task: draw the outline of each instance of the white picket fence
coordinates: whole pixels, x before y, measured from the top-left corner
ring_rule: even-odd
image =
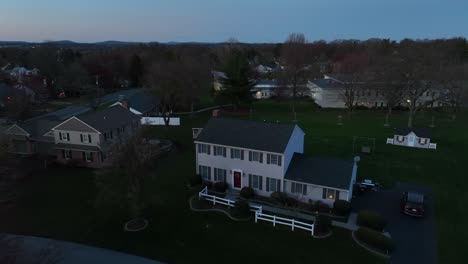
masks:
[[[276,226],[276,224],[290,226],[292,231],[296,228],[311,232],[312,237],[314,234],[314,224],[306,223],[293,219],[285,218],[274,215],[264,213],[261,206],[258,206],[249,204],[250,206],[250,210],[255,213],[255,224],[260,220],[269,222],[273,223],[273,226]],[[227,205],[225,206],[234,207],[235,205],[235,201],[228,199],[221,198],[214,195],[210,195],[209,196],[207,186],[201,191],[199,193],[199,199],[204,199],[213,203],[213,205],[218,204]]]
[[[296,228],[311,232],[312,237],[314,234],[314,224],[305,223],[294,219],[285,218],[276,216],[277,215],[271,215],[256,211],[255,214],[255,222],[257,223],[258,220],[261,220],[273,223],[273,226],[276,226],[276,224],[287,225],[285,226],[290,226],[292,231]]]
[[[437,149],[437,143],[430,143],[429,145],[429,149]]]

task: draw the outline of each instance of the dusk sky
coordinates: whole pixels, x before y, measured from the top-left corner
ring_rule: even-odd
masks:
[[[468,37],[468,0],[283,0],[101,0],[0,0],[0,40],[40,41],[49,40],[70,40],[82,42],[91,42],[109,40],[132,41],[179,41],[220,42],[232,37],[244,42],[283,42],[290,32],[303,32],[310,41],[316,40],[387,38],[398,40],[405,38],[446,38],[458,36]]]

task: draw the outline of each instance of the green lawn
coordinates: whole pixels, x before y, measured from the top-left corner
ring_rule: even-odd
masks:
[[[16,208],[8,209],[0,208],[0,232],[10,232],[43,236],[80,242],[128,252],[172,263],[207,263],[266,262],[310,263],[316,261],[335,263],[354,260],[364,263],[386,263],[386,260],[373,256],[355,244],[347,231],[335,229],[332,237],[325,239],[314,239],[306,232],[286,230],[266,224],[256,224],[252,222],[234,222],[221,213],[211,212],[191,212],[188,206],[188,199],[194,193],[186,187],[188,176],[194,173],[194,151],[191,139],[191,127],[201,127],[209,117],[209,113],[183,117],[181,127],[153,127],[144,131],[148,135],[171,139],[175,142],[178,150],[154,162],[145,179],[146,209],[145,214],[150,221],[150,226],[146,231],[136,234],[122,233],[123,214],[116,212],[112,220],[101,220],[94,207],[95,190],[92,170],[56,169],[34,175],[20,185],[21,200]],[[468,185],[461,165],[468,162],[468,156],[463,150],[468,146],[468,115],[461,116],[458,121],[451,121],[439,113],[434,131],[434,141],[438,143],[438,150],[421,150],[385,145],[385,138],[391,134],[391,129],[383,126],[384,112],[358,112],[350,116],[343,112],[343,126],[336,126],[338,111],[317,111],[308,103],[299,103],[298,108],[298,123],[306,133],[305,144],[305,153],[342,158],[352,158],[352,135],[374,137],[378,140],[374,156],[361,156],[359,176],[373,178],[388,185],[396,181],[424,184],[432,187],[436,195],[436,212],[439,242],[439,263],[457,263],[462,257],[464,238],[468,237],[467,230],[463,225],[467,219],[466,211],[462,206],[468,199],[465,189]],[[262,102],[255,104],[252,119],[285,122],[291,119],[290,108],[287,103]],[[421,113],[415,123],[422,126],[430,123],[430,115]],[[405,114],[397,114],[391,120],[393,126],[404,125]]]

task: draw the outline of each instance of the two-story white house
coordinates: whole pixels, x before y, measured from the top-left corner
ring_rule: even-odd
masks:
[[[352,189],[356,179],[357,167],[356,162],[322,158],[304,155],[304,133],[299,125],[219,118],[211,118],[194,140],[196,147],[196,172],[201,176],[203,180],[212,182],[223,181],[227,183],[229,188],[239,190],[246,186],[253,188],[257,195],[270,196],[272,192],[285,192],[290,196],[304,202],[320,200],[330,205],[337,199],[350,201],[352,194]]]

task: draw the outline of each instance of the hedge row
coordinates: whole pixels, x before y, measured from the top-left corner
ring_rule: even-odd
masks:
[[[383,231],[385,224],[384,218],[379,214],[371,211],[363,210],[364,211],[360,211],[357,220],[357,224],[361,226],[367,227],[373,229],[377,231]]]
[[[361,227],[355,232],[355,236],[361,241],[377,249],[387,252],[391,252],[394,248],[394,244],[392,239],[377,231],[365,227]]]

